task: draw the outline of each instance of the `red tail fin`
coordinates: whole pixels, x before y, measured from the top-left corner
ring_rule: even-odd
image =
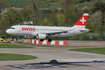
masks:
[[[88,13],[84,13],[83,15],[75,25],[76,27],[79,26],[85,27],[85,26],[87,22],[88,17]]]

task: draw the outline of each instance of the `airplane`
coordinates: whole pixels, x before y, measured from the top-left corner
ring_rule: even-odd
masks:
[[[50,26],[39,26],[25,25],[17,25],[11,26],[8,30],[7,28],[6,33],[14,35],[23,35],[27,38],[34,38],[32,37],[36,36],[36,38],[43,42],[45,38],[48,38],[49,43],[50,42],[53,40],[49,37],[64,37],[71,36],[79,34],[84,33],[89,31],[90,30],[85,28],[87,21],[89,13],[88,15],[88,13],[84,13],[83,15],[73,27],[64,27]]]

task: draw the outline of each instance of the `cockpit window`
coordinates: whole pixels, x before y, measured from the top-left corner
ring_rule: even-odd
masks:
[[[14,27],[10,27],[9,29],[16,29]]]

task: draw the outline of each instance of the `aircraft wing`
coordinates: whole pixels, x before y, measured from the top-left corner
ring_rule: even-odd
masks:
[[[40,32],[40,34],[42,34],[53,35],[63,33],[67,33],[69,31],[55,31],[51,32]]]
[[[36,35],[37,33],[42,34],[50,35],[51,36],[57,34],[63,33],[67,33],[69,31],[42,31],[44,32],[41,31],[39,32],[33,32],[32,35]]]

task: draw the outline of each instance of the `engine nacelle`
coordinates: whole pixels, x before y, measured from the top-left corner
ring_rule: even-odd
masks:
[[[37,34],[36,37],[38,39],[45,39],[46,38],[46,34]]]
[[[25,35],[25,38],[33,38],[35,36],[29,35]]]

